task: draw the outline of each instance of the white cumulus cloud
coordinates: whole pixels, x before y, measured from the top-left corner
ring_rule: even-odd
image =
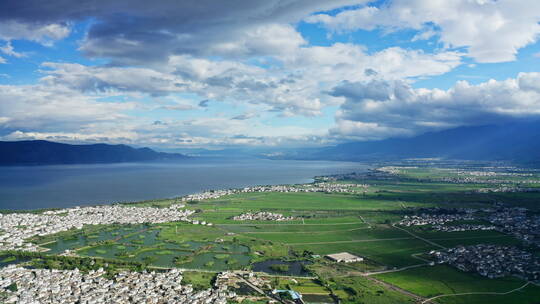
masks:
[[[444,129],[462,126],[491,124],[520,119],[540,119],[540,73],[520,73],[517,78],[500,81],[492,80],[476,85],[472,85],[465,81],[459,81],[451,88],[447,90],[433,89],[414,89],[407,83],[401,80],[388,81],[382,80],[375,80],[368,82],[345,82],[333,89],[330,93],[335,96],[346,98],[336,116],[337,124],[331,131],[334,135],[360,139],[387,138],[385,137],[412,135],[428,131]]]
[[[414,39],[425,39],[438,35],[440,41],[448,47],[465,47],[468,51],[468,55],[478,62],[502,62],[514,60],[519,49],[537,41],[540,30],[540,2],[527,0],[392,0],[378,7],[366,6],[353,10],[346,10],[334,16],[326,14],[319,14],[308,17],[305,21],[313,23],[320,23],[330,29],[341,32],[360,29],[371,30],[378,28],[384,28],[388,30],[415,29],[422,32]],[[434,24],[437,30],[433,30]]]

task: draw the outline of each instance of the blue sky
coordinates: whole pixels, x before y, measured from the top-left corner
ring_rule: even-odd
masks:
[[[322,1],[276,0],[261,1],[233,0],[226,4],[208,0],[148,2],[144,1],[83,1],[77,3],[7,0],[0,6],[0,140],[43,139],[65,142],[102,142],[149,146],[159,149],[218,148],[238,146],[295,147],[330,145],[350,141],[377,140],[390,137],[413,136],[425,132],[469,125],[477,125],[536,118],[540,113],[540,43],[540,4],[523,0],[458,0],[454,1],[404,0],[379,1],[353,0]]]

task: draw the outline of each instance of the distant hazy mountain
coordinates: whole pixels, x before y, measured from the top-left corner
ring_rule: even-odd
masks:
[[[157,152],[149,148],[134,148],[124,145],[95,144],[85,145],[74,145],[37,140],[35,141],[14,141],[12,142],[0,141],[0,165],[23,165],[56,164],[95,163],[108,163],[180,159],[186,158],[186,156],[179,154]]]
[[[289,154],[283,158],[308,159],[343,160],[360,160],[423,157],[441,157],[455,159],[482,160],[508,160],[522,162],[540,162],[540,122],[521,123],[468,127],[461,127],[444,131],[427,133],[411,138],[394,138],[378,141],[354,142],[317,149],[304,149],[295,155]]]

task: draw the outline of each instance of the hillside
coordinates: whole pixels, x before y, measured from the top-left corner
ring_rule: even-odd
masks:
[[[125,145],[93,144],[87,145],[73,145],[46,141],[37,140],[33,141],[16,141],[10,142],[4,141],[0,141],[0,165],[40,165],[44,164],[109,163],[163,160],[183,159],[188,157],[181,154],[177,154],[157,152],[149,148],[135,148]]]
[[[439,157],[457,159],[482,160],[506,160],[522,162],[540,162],[540,122],[529,122],[527,123],[463,127],[436,132],[432,132],[409,138],[393,138],[377,141],[353,142],[316,149],[304,149],[294,154],[289,154],[286,158],[303,159],[340,160],[362,160],[421,157]]]

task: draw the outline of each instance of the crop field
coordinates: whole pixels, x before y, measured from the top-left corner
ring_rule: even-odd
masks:
[[[273,193],[252,193],[231,195],[226,202],[221,199],[214,203],[210,201],[203,203],[196,204],[195,207],[203,209],[213,209],[218,208],[223,211],[248,210],[255,211],[264,210],[268,211],[275,210],[283,210],[294,211],[307,210],[336,211],[340,212],[358,210],[391,210],[400,208],[399,202],[392,200],[384,200],[364,198],[362,195],[342,194],[308,193]],[[422,204],[411,203],[411,206],[419,206]]]
[[[253,225],[217,225],[222,229],[236,233],[251,234],[304,234],[340,232],[354,231],[358,230],[369,229],[369,226],[363,223],[352,223],[348,224],[337,224],[333,225],[327,224],[323,225],[317,224],[312,224],[302,225],[298,224],[292,225],[267,225],[263,226]]]
[[[250,233],[250,236],[255,238],[268,240],[276,242],[280,242],[291,245],[312,244],[330,244],[343,242],[380,241],[385,241],[399,239],[409,239],[412,237],[401,231],[393,229],[384,229],[364,227],[360,227],[360,228],[352,230],[316,231],[312,231],[311,233],[303,234],[300,233],[286,234],[282,232],[254,233]]]
[[[329,244],[316,244],[296,245],[291,247],[299,251],[308,250],[322,255],[340,252],[349,252],[367,258],[387,267],[402,267],[424,263],[411,255],[429,251],[437,248],[418,240],[409,237],[409,239],[386,241],[337,243]]]
[[[170,224],[160,224],[161,231],[159,237],[159,238],[163,240],[167,240],[179,242],[190,241],[213,241],[217,238],[225,236],[225,232],[217,227],[213,227],[187,224],[183,223],[172,223]]]
[[[426,253],[444,247],[449,248],[461,245],[492,244],[522,246],[522,242],[511,235],[495,231],[477,231],[443,232],[433,230],[429,225],[400,228],[394,225],[417,208],[491,208],[494,202],[528,208],[537,214],[540,210],[540,193],[479,193],[474,190],[493,186],[484,182],[463,184],[446,182],[440,179],[457,177],[451,171],[417,167],[394,178],[337,181],[340,183],[358,183],[370,185],[365,193],[281,193],[273,192],[236,194],[214,199],[186,203],[186,208],[197,211],[191,218],[214,224],[209,226],[178,222],[149,225],[132,225],[86,226],[80,230],[72,230],[34,239],[37,243],[50,250],[46,254],[54,255],[69,249],[84,258],[92,257],[108,261],[139,263],[144,268],[170,268],[175,267],[187,269],[184,281],[198,289],[209,288],[216,276],[216,272],[227,270],[252,270],[261,262],[276,261],[276,265],[302,265],[311,277],[298,276],[284,267],[282,272],[269,278],[277,288],[297,290],[313,301],[339,298],[342,303],[417,303],[440,295],[432,303],[451,304],[516,303],[539,304],[540,287],[516,278],[489,279],[476,274],[463,272],[446,265],[429,266]],[[231,219],[236,215],[266,211],[294,217],[291,221],[250,220],[238,221]],[[323,255],[346,252],[366,258],[363,262],[347,264],[332,262]],[[167,207],[179,200],[165,199],[126,204],[126,206]],[[481,220],[452,222],[446,225],[479,224],[490,224]],[[14,260],[26,260],[5,255],[0,262],[7,264]]]
[[[373,303],[377,304],[404,303],[402,304],[411,303],[415,303],[414,299],[397,291],[382,287],[382,286],[371,281],[366,278],[359,276],[355,276],[353,277],[338,277],[329,283],[330,289],[342,299],[344,303]]]
[[[470,245],[482,243],[498,244],[503,245],[516,245],[520,243],[519,241],[511,236],[495,231],[472,231],[450,232],[426,231],[416,230],[410,229],[418,236],[422,237],[445,247],[453,247],[459,245]]]
[[[501,292],[502,293],[516,289],[524,285],[524,281],[512,278],[490,279],[474,274],[462,272],[448,266],[442,266],[427,267],[406,270],[398,272],[378,275],[376,277],[401,288],[408,290],[414,293],[428,298],[443,295],[447,295],[472,292],[477,293]],[[540,287],[532,285],[527,288],[505,296],[498,295],[472,295],[440,297],[437,302],[448,304],[469,303],[536,303],[540,297]],[[486,302],[486,296],[490,299]]]

